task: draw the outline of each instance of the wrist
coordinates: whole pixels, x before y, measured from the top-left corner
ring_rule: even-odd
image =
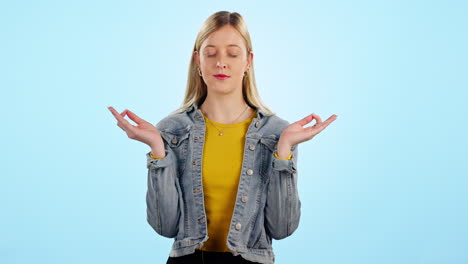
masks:
[[[281,142],[278,142],[277,150],[277,154],[280,158],[285,159],[286,159],[291,156],[292,153],[291,148],[293,147],[288,144],[280,141]]]
[[[165,157],[165,150],[164,148],[156,147],[151,147],[151,149],[150,156],[155,157],[162,158],[160,157]]]

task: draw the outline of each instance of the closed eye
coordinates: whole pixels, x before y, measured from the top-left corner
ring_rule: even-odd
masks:
[[[214,57],[217,55],[215,54],[211,55],[207,55],[207,57]],[[237,55],[229,55],[232,57],[237,57]]]

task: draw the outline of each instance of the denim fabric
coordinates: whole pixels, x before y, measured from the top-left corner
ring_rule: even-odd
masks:
[[[298,195],[297,184],[297,164],[298,144],[290,148],[293,153],[291,160],[277,159],[274,155],[280,135],[290,123],[274,115],[268,115],[259,108],[246,131],[242,166],[234,210],[230,224],[230,228],[226,244],[234,256],[241,255],[244,259],[255,262],[273,264],[275,258],[272,247],[272,239],[282,239],[291,235],[299,225],[301,203]],[[208,239],[202,180],[202,164],[206,124],[198,104],[193,104],[190,108],[182,113],[173,113],[161,120],[156,125],[163,139],[166,156],[162,159],[151,159],[150,152],[146,153],[148,173],[148,188],[146,197],[147,209],[147,221],[158,234],[174,240],[169,256],[178,257],[194,253],[196,248],[201,248],[204,242]]]

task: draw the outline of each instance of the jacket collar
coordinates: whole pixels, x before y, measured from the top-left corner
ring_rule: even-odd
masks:
[[[193,103],[187,110],[187,111],[192,117],[197,113],[201,115],[203,114],[199,108],[199,107],[198,103]],[[266,116],[268,116],[263,109],[257,108],[256,118],[260,120],[264,118]]]

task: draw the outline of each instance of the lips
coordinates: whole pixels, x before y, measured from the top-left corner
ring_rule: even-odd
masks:
[[[215,78],[219,80],[224,80],[229,78],[231,77],[223,74],[218,74],[213,76],[215,77]]]

